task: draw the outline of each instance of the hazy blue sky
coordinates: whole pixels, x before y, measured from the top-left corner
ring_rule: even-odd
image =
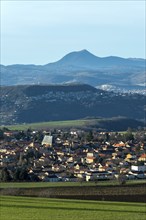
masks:
[[[51,62],[56,61],[69,52],[85,49],[98,56],[103,57],[112,55],[124,57],[145,57],[145,0],[117,1],[53,1],[12,1],[1,0],[1,63],[6,65],[18,63],[25,64],[45,64]]]

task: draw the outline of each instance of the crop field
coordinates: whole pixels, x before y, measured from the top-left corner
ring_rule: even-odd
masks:
[[[146,208],[145,204],[139,203],[112,202],[94,201],[70,200],[60,199],[62,200],[56,199],[39,198],[33,197],[24,197],[4,196],[0,196],[0,216],[2,220],[24,220],[28,219],[33,220],[97,220],[95,219],[104,220],[124,220],[122,219],[129,220],[145,220],[146,212]]]

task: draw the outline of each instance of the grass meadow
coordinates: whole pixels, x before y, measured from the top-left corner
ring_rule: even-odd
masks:
[[[114,186],[118,186],[119,184],[117,180],[109,181],[101,181],[94,183],[96,182],[81,182],[83,183],[77,182],[44,182],[1,182],[0,184],[0,188],[29,188],[52,187],[58,187],[73,186],[77,186],[75,187],[82,186]],[[137,184],[146,184],[146,180],[144,179],[142,180],[127,180],[126,185]]]
[[[113,219],[120,220],[145,220],[146,214],[146,207],[144,203],[135,203],[111,202],[97,201],[77,200],[53,199],[33,197],[24,197],[4,196],[0,196],[0,214],[1,220],[28,220],[26,219],[35,220],[97,220],[115,220]]]
[[[94,123],[94,124],[98,122],[98,119],[88,120],[84,119],[86,120],[75,120],[59,121],[54,121],[46,122],[34,123],[24,124],[10,125],[6,126],[8,129],[13,130],[27,130],[28,128],[40,130],[41,129],[55,128],[59,128],[76,127],[80,127],[85,126],[85,125]],[[3,128],[3,126],[0,126],[0,128]]]

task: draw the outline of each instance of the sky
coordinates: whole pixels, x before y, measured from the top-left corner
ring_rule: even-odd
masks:
[[[34,0],[30,1],[24,0],[15,1],[1,0],[1,56],[0,60],[2,65],[19,64],[33,64],[42,65],[59,60],[65,55],[73,51],[79,51],[83,49],[86,49],[95,55],[101,57],[112,56],[145,58],[145,43],[146,39],[145,32],[145,0],[112,0],[103,1],[98,0],[94,1],[89,0],[83,1],[61,1],[50,1]]]

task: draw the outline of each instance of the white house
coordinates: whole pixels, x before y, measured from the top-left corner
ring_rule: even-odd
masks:
[[[131,167],[131,171],[140,171],[145,172],[146,170],[146,165],[140,165],[142,166],[138,165],[132,165]]]
[[[51,146],[52,146],[53,138],[53,136],[47,135],[45,135],[42,142],[42,145]]]

